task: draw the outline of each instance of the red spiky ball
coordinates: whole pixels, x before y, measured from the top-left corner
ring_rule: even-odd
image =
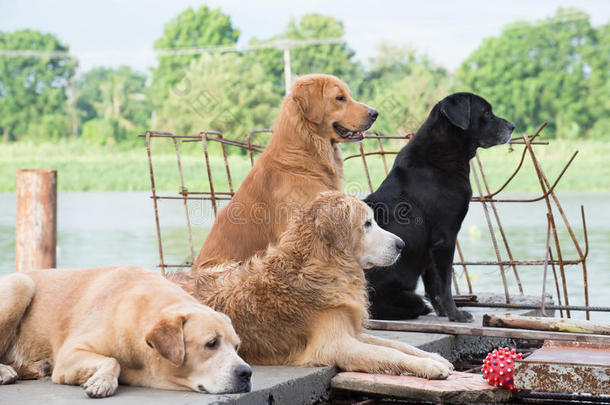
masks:
[[[514,372],[514,361],[522,358],[522,353],[516,353],[516,349],[499,348],[489,353],[483,362],[481,370],[483,374],[483,379],[487,380],[490,385],[500,387],[514,392],[519,391],[514,388],[513,374]]]

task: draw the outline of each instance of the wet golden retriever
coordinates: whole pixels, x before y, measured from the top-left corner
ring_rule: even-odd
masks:
[[[396,261],[404,244],[400,238],[380,228],[375,222],[371,208],[354,197],[338,192],[323,192],[294,217],[277,244],[243,262],[233,262],[201,270],[198,274],[175,273],[168,276],[201,302],[229,315],[242,340],[240,354],[248,361],[256,364],[313,366],[320,365],[335,365],[344,370],[369,372],[412,373],[421,377],[438,379],[447,377],[452,367],[449,362],[437,354],[425,352],[406,344],[375,337],[364,332],[363,324],[368,316],[367,312],[368,302],[363,268],[390,265]]]
[[[293,213],[321,191],[342,190],[343,162],[338,143],[360,141],[377,116],[377,111],[352,99],[351,94],[346,84],[334,76],[324,75],[308,75],[297,80],[283,102],[268,146],[258,159],[229,204],[220,212],[195,261],[192,271],[234,260],[243,260],[264,249],[271,243],[276,243]]]
[[[250,391],[251,368],[237,355],[236,348],[240,342],[228,318],[203,305],[178,287],[158,274],[136,267],[109,267],[100,269],[42,270],[13,274],[0,277],[0,384],[12,383],[19,379],[39,378],[51,373],[52,381],[61,384],[82,385],[89,397],[105,397],[114,394],[119,383],[168,389],[216,393]]]

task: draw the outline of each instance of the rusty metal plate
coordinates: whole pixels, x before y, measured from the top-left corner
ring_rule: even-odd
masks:
[[[540,391],[600,394],[610,395],[610,345],[605,344],[581,342],[546,341],[542,348],[538,349],[527,358],[516,362],[514,368],[514,376],[515,388]]]

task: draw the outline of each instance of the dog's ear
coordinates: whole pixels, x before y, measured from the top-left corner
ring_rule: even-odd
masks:
[[[328,200],[321,199],[312,211],[313,223],[315,231],[324,242],[337,248],[342,249],[346,246],[342,246],[349,237],[349,229],[351,210],[340,200],[334,202],[331,196]]]
[[[440,103],[440,111],[453,125],[463,130],[468,129],[470,121],[470,97],[459,94],[454,94],[443,99]]]
[[[146,335],[145,338],[147,345],[154,349],[163,357],[170,361],[174,366],[179,367],[184,363],[185,357],[185,348],[183,326],[185,319],[185,315],[171,315],[158,321]]]
[[[325,80],[318,78],[312,78],[304,80],[298,81],[294,84],[291,95],[299,107],[304,117],[315,124],[321,124],[324,113],[324,98],[323,96],[325,84]]]

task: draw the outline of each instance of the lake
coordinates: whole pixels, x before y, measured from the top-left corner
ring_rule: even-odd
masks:
[[[148,192],[61,192],[58,198],[58,239],[57,268],[89,267],[122,264],[132,264],[156,269],[159,260],[152,202]],[[584,245],[580,215],[580,204],[584,204],[587,220],[590,250],[587,262],[591,305],[610,306],[610,209],[610,193],[558,193],[559,198],[583,249]],[[505,203],[497,205],[514,257],[519,260],[544,259],[544,248],[546,240],[545,202],[526,204]],[[189,258],[189,247],[182,200],[161,201],[160,214],[166,263],[180,264]],[[473,203],[459,235],[466,261],[496,260],[481,203]],[[0,274],[14,272],[15,193],[0,193]],[[474,292],[503,292],[498,266],[469,266]],[[208,203],[190,202],[189,209],[193,225],[195,256],[212,222],[212,211]],[[580,266],[567,266],[566,270],[571,304],[584,304],[582,271]],[[521,267],[519,273],[526,294],[540,295],[542,279],[542,267]],[[560,234],[564,258],[578,258],[567,233],[561,225]],[[507,274],[511,294],[519,293],[511,269]],[[457,268],[461,293],[467,292],[465,278]],[[550,266],[547,291],[554,294],[555,290]],[[532,198],[534,194],[511,194],[502,195],[509,198]],[[592,319],[610,319],[610,314],[592,313]],[[563,224],[557,213],[556,224]]]

